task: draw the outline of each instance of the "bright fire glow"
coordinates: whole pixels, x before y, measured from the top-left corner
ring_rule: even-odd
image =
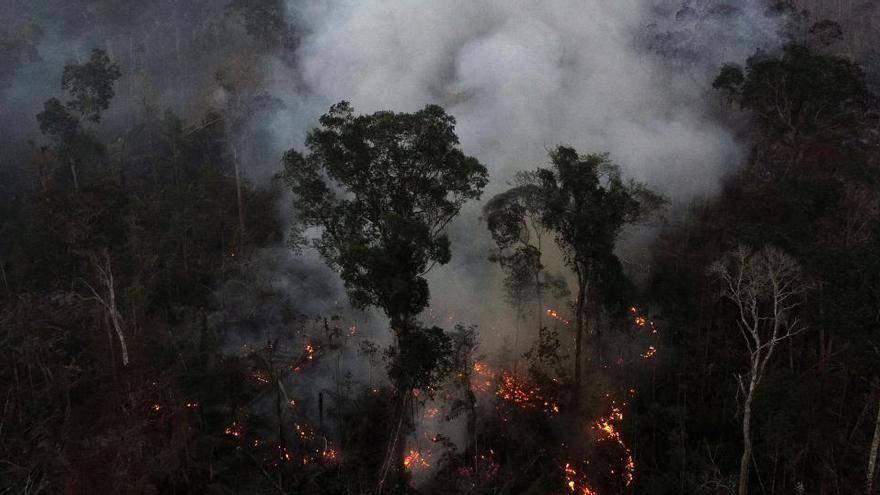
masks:
[[[406,469],[410,470],[425,469],[430,468],[430,465],[423,455],[417,450],[410,449],[409,453],[405,456],[403,462]]]

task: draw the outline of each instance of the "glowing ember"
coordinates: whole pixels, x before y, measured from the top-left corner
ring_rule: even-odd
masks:
[[[547,316],[551,318],[561,322],[565,325],[569,325],[570,321],[561,317],[557,310],[553,309],[547,309],[546,312]]]
[[[268,374],[262,371],[256,371],[252,373],[252,377],[257,383],[262,384],[267,384],[270,380]]]
[[[329,448],[323,451],[322,456],[325,462],[336,462],[337,460],[338,455],[336,450],[331,448]]]
[[[433,407],[431,408],[426,409],[424,416],[426,418],[433,418],[437,417],[440,413],[440,412],[439,408]]]
[[[155,412],[159,412],[162,408],[161,404],[155,403],[151,406],[151,409]]]
[[[566,463],[564,467],[564,474],[567,487],[570,493],[573,493],[581,495],[597,495],[597,493],[588,485],[584,476],[578,473],[576,469],[569,463]]]
[[[496,392],[496,396],[503,400],[520,406],[524,408],[540,408],[551,414],[559,413],[559,407],[557,403],[550,398],[545,397],[540,389],[536,386],[530,384],[525,380],[514,375],[504,372],[502,375],[501,382]]]
[[[239,438],[242,434],[242,427],[235,422],[232,423],[232,424],[224,429],[224,433],[228,436],[235,438]]]
[[[279,459],[285,462],[290,462],[292,458],[292,457],[290,453],[286,448],[282,447],[279,450]]]
[[[409,470],[418,469],[425,469],[430,468],[430,465],[424,457],[419,451],[411,449],[408,454],[404,458],[404,467]]]
[[[614,423],[623,420],[623,414],[620,408],[612,402],[611,412],[608,416],[600,418],[593,423],[593,428],[599,432],[603,440],[612,440],[619,445],[621,449],[625,452],[624,465],[624,471],[623,475],[626,486],[629,486],[633,480],[635,469],[635,465],[634,458],[631,451],[624,442],[620,433]],[[615,474],[612,469],[611,474]]]
[[[645,316],[641,315],[637,307],[633,306],[629,309],[633,317],[633,324],[639,327],[644,328],[649,328],[651,334],[657,334],[657,330],[656,326],[654,322],[649,320]]]
[[[496,377],[496,373],[486,364],[476,360],[473,364],[473,373],[471,377],[472,382],[471,386],[476,390],[483,393],[487,392],[493,388]]]
[[[197,402],[187,402],[185,405],[187,408],[194,409],[199,407],[199,403]]]
[[[641,357],[645,359],[649,359],[655,355],[656,353],[656,348],[652,345],[648,347],[648,348],[645,352],[641,354]]]

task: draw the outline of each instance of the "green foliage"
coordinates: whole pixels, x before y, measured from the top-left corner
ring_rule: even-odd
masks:
[[[388,367],[388,375],[395,384],[406,389],[424,389],[429,391],[443,380],[452,368],[452,343],[450,337],[441,329],[437,327],[422,328],[416,327],[410,327],[398,333],[398,343],[388,351],[389,362]]]
[[[580,155],[572,148],[560,146],[550,152],[553,169],[538,168],[531,178],[540,189],[543,200],[541,220],[554,234],[567,264],[582,277],[599,279],[608,278],[611,274],[603,271],[612,255],[615,243],[624,226],[644,220],[663,205],[664,199],[641,184],[632,180],[624,181],[621,176],[619,167],[610,160],[607,154]]]
[[[487,171],[476,159],[466,156],[457,148],[458,139],[454,132],[454,119],[435,105],[412,114],[385,112],[356,116],[347,102],[341,102],[320,118],[321,126],[310,133],[305,143],[311,152],[306,157],[291,149],[285,154],[283,176],[294,193],[299,225],[322,229],[314,244],[328,264],[339,271],[354,305],[360,307],[375,305],[383,309],[396,329],[427,306],[429,294],[424,274],[435,264],[444,264],[450,260],[449,241],[443,229],[459,211],[465,201],[478,198],[487,180]]]
[[[812,133],[824,128],[842,125],[852,118],[853,111],[864,108],[870,99],[861,69],[858,65],[840,57],[818,54],[801,45],[787,45],[779,57],[758,52],[747,60],[745,69],[735,65],[724,65],[712,86],[724,92],[730,100],[739,103],[741,108],[753,111],[756,119],[763,129],[780,134],[797,135],[803,133]]]
[[[69,64],[64,67],[61,82],[62,88],[70,93],[73,98],[66,104],[69,109],[78,113],[85,119],[94,122],[100,122],[101,112],[107,109],[115,93],[113,85],[121,76],[121,72],[117,64],[112,63],[104,50],[94,49],[91,54],[89,61],[83,64]]]

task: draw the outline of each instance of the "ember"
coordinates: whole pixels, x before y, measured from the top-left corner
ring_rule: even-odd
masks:
[[[426,469],[431,467],[425,458],[419,451],[411,449],[408,454],[404,458],[403,464],[405,468],[410,470],[417,469]]]

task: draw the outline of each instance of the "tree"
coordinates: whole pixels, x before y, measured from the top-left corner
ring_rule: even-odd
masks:
[[[113,85],[121,76],[121,72],[117,64],[111,62],[105,51],[100,49],[93,49],[89,62],[82,64],[68,64],[64,66],[61,83],[62,88],[70,94],[73,98],[66,103],[68,109],[79,114],[82,119],[94,122],[99,122],[103,111],[107,109],[115,93]]]
[[[430,105],[415,113],[397,113],[386,111],[356,116],[348,102],[334,104],[307,137],[308,156],[291,149],[285,154],[283,177],[293,192],[297,218],[292,243],[297,248],[312,244],[328,264],[339,272],[354,307],[376,306],[388,316],[395,343],[390,353],[389,373],[397,391],[400,420],[391,441],[402,454],[399,432],[412,388],[431,386],[448,363],[449,339],[439,328],[420,328],[414,318],[428,306],[429,292],[425,275],[434,265],[447,263],[451,256],[449,240],[444,230],[466,201],[478,198],[487,181],[487,170],[476,159],[465,155],[458,147],[458,139],[454,131],[455,119],[438,106]],[[317,237],[306,240],[305,228],[319,228]],[[402,466],[402,455],[397,455],[398,466]]]
[[[759,386],[765,375],[767,366],[778,344],[805,330],[793,313],[803,302],[804,294],[808,287],[800,266],[789,256],[776,248],[767,246],[757,251],[741,246],[728,253],[709,267],[708,273],[721,281],[721,295],[733,302],[736,309],[736,322],[748,350],[749,366],[746,375],[738,377],[740,393],[744,395],[742,430],[744,447],[740,465],[738,494],[745,495],[748,491],[749,469],[752,458],[751,423],[753,402]]]
[[[509,301],[517,308],[517,341],[519,324],[524,303],[533,298],[537,300],[538,329],[542,327],[543,301],[544,290],[549,288],[563,294],[565,290],[564,280],[543,274],[544,266],[542,262],[543,240],[548,231],[546,226],[541,222],[542,205],[541,190],[537,185],[529,182],[529,174],[519,174],[515,186],[510,189],[491,198],[484,208],[484,214],[487,225],[496,247],[490,255],[490,260],[498,263],[506,273],[504,283]],[[518,351],[515,340],[514,351]]]
[[[585,317],[589,306],[595,306],[604,292],[615,286],[622,275],[619,261],[613,251],[623,226],[643,221],[663,205],[664,199],[643,185],[632,180],[624,181],[618,166],[612,162],[607,154],[579,155],[575,149],[560,145],[550,152],[552,168],[539,168],[521,176],[522,182],[535,190],[530,196],[540,200],[532,207],[540,211],[539,220],[541,227],[552,233],[567,266],[575,273],[577,285],[575,308],[576,328],[573,385],[573,402],[578,405],[581,385],[583,336],[585,331]],[[504,229],[505,236],[512,238],[519,234],[513,229]],[[527,212],[527,207],[518,211]]]
[[[64,68],[62,79],[62,88],[70,93],[73,98],[63,105],[57,98],[51,98],[44,103],[44,109],[37,116],[41,132],[52,140],[60,159],[69,167],[74,189],[79,190],[79,164],[91,156],[101,152],[102,148],[97,138],[83,126],[83,121],[99,122],[103,111],[107,109],[114,95],[113,84],[122,76],[117,64],[111,63],[104,50],[94,49],[90,61],[84,64],[67,64]]]
[[[870,99],[861,68],[856,64],[842,58],[814,53],[807,47],[792,44],[785,47],[781,57],[772,56],[760,51],[747,60],[745,69],[735,64],[726,64],[713,82],[713,87],[725,93],[730,101],[738,103],[741,108],[751,110],[757,123],[766,131],[777,133],[793,144],[803,135],[834,128],[846,124],[856,111],[863,109]]]

